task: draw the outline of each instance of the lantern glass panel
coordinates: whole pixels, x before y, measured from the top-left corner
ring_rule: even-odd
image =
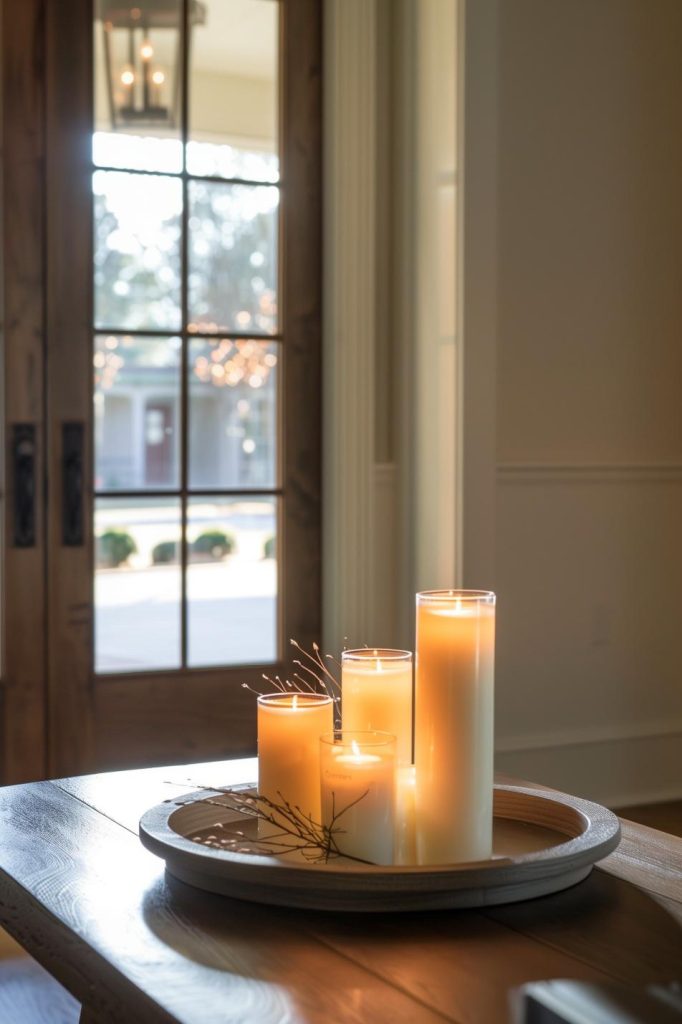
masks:
[[[93,159],[97,166],[179,173],[182,168],[181,124],[182,6],[180,0],[137,0],[133,7],[116,0],[96,0],[94,30],[95,128],[93,140]]]

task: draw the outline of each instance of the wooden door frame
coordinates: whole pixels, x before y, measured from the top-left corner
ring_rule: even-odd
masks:
[[[86,493],[92,494],[91,310],[83,298],[91,279],[90,130],[92,123],[92,0],[70,0],[69,4],[47,3],[46,49],[47,287],[47,393],[50,497],[48,574],[49,644],[48,705],[50,774],[73,774],[90,770],[252,753],[255,748],[255,698],[240,685],[259,667],[131,673],[94,678],[93,670],[93,547],[91,507],[86,505],[86,535],[83,547],[65,547],[61,535],[62,467],[61,434],[65,421],[83,422],[88,437]],[[283,168],[280,282],[286,282],[282,315],[283,351],[283,482],[286,495],[280,549],[282,640],[294,637],[308,647],[321,636],[321,365],[321,0],[283,0],[282,9],[281,129]],[[263,666],[275,674],[285,670],[285,663]],[[69,238],[69,257],[65,260],[64,239]]]
[[[1,38],[2,62],[1,87],[2,153],[2,300],[3,418],[5,442],[3,531],[1,725],[0,781],[4,784],[43,778],[46,771],[46,629],[44,513],[45,494],[44,471],[44,234],[45,212],[44,175],[44,91],[41,71],[44,61],[44,10],[41,0],[24,0],[20,5],[7,0],[1,4]],[[14,510],[15,484],[12,455],[13,429],[20,424],[32,425],[35,431],[34,478],[35,538],[31,546],[19,547],[14,543]]]
[[[94,763],[91,662],[93,618],[91,574],[93,553],[92,516],[85,512],[83,545],[72,546],[62,543],[63,428],[66,423],[80,423],[86,440],[83,464],[85,494],[92,491],[92,288],[82,286],[92,278],[91,150],[92,112],[92,0],[71,0],[66,4],[47,1],[45,26],[46,162],[46,335],[47,477],[50,487],[47,527],[48,637],[48,775],[88,770]]]

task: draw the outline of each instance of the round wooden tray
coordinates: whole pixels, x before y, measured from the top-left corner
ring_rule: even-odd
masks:
[[[490,860],[455,865],[391,867],[362,865],[339,858],[322,865],[303,860],[214,849],[188,837],[210,834],[218,823],[234,826],[243,820],[236,811],[207,802],[222,795],[205,790],[157,805],[144,814],[140,822],[140,838],[145,847],[166,861],[167,871],[176,878],[201,889],[259,903],[324,910],[375,912],[474,907],[514,902],[559,891],[580,882],[589,874],[594,863],[615,849],[620,839],[619,819],[603,806],[573,797],[514,786],[496,785],[494,792],[494,854]]]

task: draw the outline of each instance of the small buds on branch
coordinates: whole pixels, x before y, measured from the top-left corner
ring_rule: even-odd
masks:
[[[293,806],[279,792],[280,803],[250,791],[244,792],[226,788],[199,787],[213,793],[219,793],[221,797],[208,797],[204,802],[239,814],[248,819],[271,826],[272,831],[253,838],[247,837],[242,829],[229,827],[234,823],[214,823],[208,836],[201,833],[189,836],[193,841],[232,852],[279,855],[296,852],[312,863],[326,863],[331,859],[340,857],[366,864],[371,862],[345,854],[339,845],[345,832],[342,821],[343,816],[368,794],[368,790],[337,813],[334,794],[332,794],[332,814],[329,826],[317,823],[297,806]]]

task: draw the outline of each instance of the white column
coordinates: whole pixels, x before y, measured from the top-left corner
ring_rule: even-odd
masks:
[[[377,148],[376,121],[378,0],[326,0],[324,14],[325,35],[324,46],[325,87],[324,194],[324,419],[324,616],[325,646],[338,651],[347,635],[353,646],[385,642],[372,637],[373,591],[373,473],[374,469],[376,286],[376,242],[375,237]]]

